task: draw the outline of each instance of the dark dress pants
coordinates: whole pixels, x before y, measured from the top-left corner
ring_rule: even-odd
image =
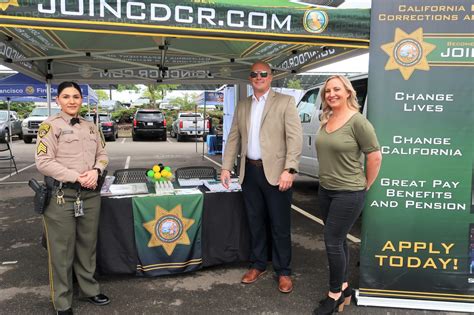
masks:
[[[277,275],[291,275],[290,265],[291,261],[291,237],[290,226],[291,228],[290,212],[292,193],[291,189],[284,192],[279,191],[278,186],[270,185],[266,179],[263,168],[264,167],[246,163],[244,182],[242,184],[243,195],[247,214],[249,228],[251,235],[251,253],[250,257],[251,267],[261,270],[265,270],[267,265],[268,257],[268,252],[267,225],[270,224],[272,249],[272,259],[273,267]]]

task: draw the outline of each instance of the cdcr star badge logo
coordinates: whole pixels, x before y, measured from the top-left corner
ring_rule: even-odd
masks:
[[[19,6],[18,1],[19,0],[0,0],[0,10],[1,10],[5,11],[10,5],[18,7]]]
[[[423,41],[423,29],[419,28],[410,34],[405,33],[402,29],[396,27],[394,41],[381,46],[382,50],[390,56],[385,66],[385,70],[399,70],[405,80],[409,79],[415,70],[421,70],[428,71],[430,68],[427,59],[427,55],[433,51],[437,46]]]
[[[181,205],[177,205],[172,210],[168,211],[157,205],[155,209],[155,218],[152,220],[143,224],[144,228],[152,235],[147,246],[150,247],[162,246],[168,256],[172,255],[175,248],[178,244],[187,245],[191,244],[187,231],[194,223],[194,220],[183,217]]]

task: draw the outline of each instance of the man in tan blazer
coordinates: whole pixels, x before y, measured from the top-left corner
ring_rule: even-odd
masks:
[[[253,95],[239,103],[235,111],[231,129],[224,150],[224,159],[221,174],[222,184],[227,188],[230,178],[230,172],[233,167],[235,159],[240,150],[241,155],[239,180],[242,186],[247,215],[251,236],[251,247],[250,268],[242,278],[242,283],[249,284],[254,282],[265,273],[267,262],[267,227],[271,228],[272,259],[273,267],[278,277],[279,283],[278,289],[285,294],[292,291],[293,286],[290,275],[291,252],[290,215],[292,193],[291,188],[298,169],[299,160],[302,148],[302,129],[293,97],[275,92],[271,89],[272,74],[270,66],[266,63],[258,61],[252,66],[249,78],[253,89]]]

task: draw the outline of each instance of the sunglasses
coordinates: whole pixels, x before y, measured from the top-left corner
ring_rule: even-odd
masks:
[[[260,77],[264,78],[268,77],[269,73],[266,71],[262,71],[256,72],[252,71],[251,73],[250,71],[250,77],[253,78],[257,78],[258,75],[260,75]]]

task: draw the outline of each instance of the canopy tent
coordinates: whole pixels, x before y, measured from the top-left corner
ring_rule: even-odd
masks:
[[[34,102],[39,101],[46,101],[47,95],[47,87],[45,83],[32,78],[20,73],[18,73],[0,80],[0,99],[5,99],[13,101],[21,101],[25,102],[32,101]],[[87,102],[96,104],[98,102],[98,98],[94,90],[89,85],[79,84],[84,98]],[[51,95],[54,96],[57,94],[57,85],[53,85],[51,88]]]
[[[274,69],[274,82],[278,85],[279,80],[330,63],[366,52],[369,45],[370,9],[317,9],[280,0],[270,1],[258,1],[259,5],[250,5],[251,1],[215,0],[213,5],[189,1],[151,0],[133,1],[46,1],[15,0],[0,5],[0,31],[3,35],[0,41],[1,64],[41,80],[49,79],[55,82],[70,80],[92,84],[119,83],[220,84],[224,83],[233,84],[247,82],[249,65],[258,60],[268,61]]]

